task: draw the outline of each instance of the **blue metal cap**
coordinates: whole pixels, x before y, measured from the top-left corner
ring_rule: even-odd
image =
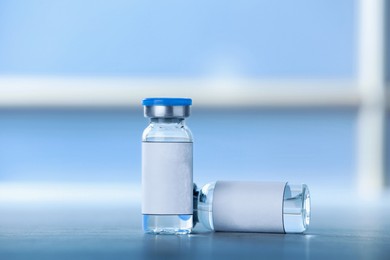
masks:
[[[192,99],[188,98],[146,98],[142,101],[142,105],[145,106],[188,106],[192,105]]]

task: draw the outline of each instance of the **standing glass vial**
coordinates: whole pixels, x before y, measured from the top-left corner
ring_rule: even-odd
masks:
[[[150,118],[150,123],[143,133],[142,140],[142,201],[143,229],[145,233],[160,234],[187,234],[191,232],[193,224],[193,141],[191,132],[185,124],[184,119],[190,115],[190,105],[192,105],[192,100],[187,98],[145,98],[142,103],[144,107],[144,116]]]
[[[204,185],[201,189],[197,189],[194,185],[194,211],[196,222],[200,222],[207,229],[216,231],[239,232],[261,232],[284,233],[302,233],[307,230],[310,223],[310,215],[311,211],[310,202],[310,194],[307,185],[303,184],[292,184],[284,182],[250,182],[228,181],[218,181]]]

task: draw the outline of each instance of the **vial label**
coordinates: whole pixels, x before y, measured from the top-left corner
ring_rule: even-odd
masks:
[[[283,220],[283,196],[286,182],[256,182],[218,181],[215,185],[212,204],[213,212],[212,218],[215,231],[258,232],[267,232],[284,233]]]
[[[142,214],[193,214],[193,164],[192,160],[193,156],[193,144],[188,142],[176,143],[150,142],[142,142]]]

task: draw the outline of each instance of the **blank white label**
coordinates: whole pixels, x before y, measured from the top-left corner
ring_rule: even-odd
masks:
[[[215,231],[246,232],[267,232],[284,233],[283,220],[283,196],[286,182],[256,182],[218,181],[214,189],[213,206],[213,222]]]
[[[142,142],[142,214],[193,214],[193,148],[193,143],[170,143],[148,142]]]

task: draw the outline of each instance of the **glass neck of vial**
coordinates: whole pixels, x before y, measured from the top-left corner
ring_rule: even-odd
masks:
[[[171,118],[157,117],[155,118],[150,118],[150,123],[155,124],[184,124],[184,118],[175,118],[177,117]]]

